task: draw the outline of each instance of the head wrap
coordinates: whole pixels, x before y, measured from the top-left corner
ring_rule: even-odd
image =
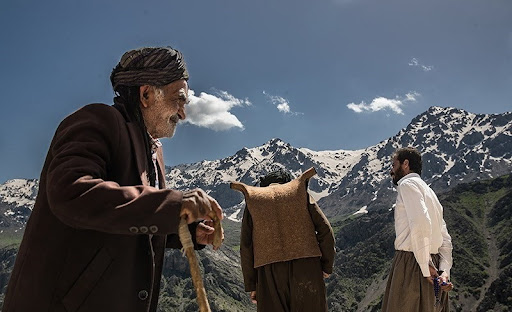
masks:
[[[281,168],[281,169],[274,171],[271,172],[264,176],[260,177],[260,186],[263,187],[269,186],[270,184],[275,183],[283,184],[291,181],[293,178],[290,172],[285,169]]]
[[[145,47],[125,52],[120,61],[112,71],[110,78],[114,91],[120,86],[140,86],[144,85],[161,86],[166,85],[174,81],[182,79],[188,80],[189,76],[182,53],[170,47]]]

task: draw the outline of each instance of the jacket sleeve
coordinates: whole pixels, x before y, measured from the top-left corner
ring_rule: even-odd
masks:
[[[242,223],[241,232],[240,246],[241,264],[244,281],[245,292],[246,290],[248,292],[256,290],[257,278],[257,271],[254,267],[254,257],[253,244],[252,233],[253,227],[252,218],[249,211],[247,207],[245,207],[244,212]]]
[[[322,254],[321,259],[322,270],[326,273],[331,274],[333,270],[334,259],[335,253],[335,243],[334,234],[330,223],[314,200],[309,196],[308,204],[308,208],[315,228],[317,240]]]
[[[47,179],[46,190],[50,209],[56,217],[69,226],[81,229],[86,229],[115,234],[127,234],[144,233],[161,235],[178,233],[179,219],[183,192],[167,189],[159,190],[153,187],[140,185],[134,186],[122,186],[107,179],[110,166],[115,162],[123,162],[122,156],[117,150],[120,140],[120,131],[126,131],[124,121],[113,107],[97,104],[87,106],[66,118],[59,126],[50,147],[46,174],[43,178]],[[135,168],[127,168],[127,170],[138,170]]]

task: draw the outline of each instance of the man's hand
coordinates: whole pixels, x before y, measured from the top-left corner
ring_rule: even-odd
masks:
[[[250,294],[250,298],[252,303],[257,304],[256,293],[256,291],[251,291]]]
[[[199,244],[204,245],[208,245],[213,244],[214,235],[213,221],[209,220],[208,220],[198,224],[196,230],[196,242]],[[224,238],[224,233],[222,233],[222,241]],[[215,246],[214,249],[216,249]]]
[[[429,282],[430,283],[433,285],[434,281],[435,278],[439,276],[436,268],[430,265],[429,266],[429,271],[430,275],[429,277],[425,277]]]
[[[453,283],[449,282],[448,283],[447,281],[445,285],[441,284],[441,290],[445,291],[446,292],[447,292],[451,291],[454,287]]]
[[[441,290],[446,292],[451,291],[454,287],[453,283],[449,282],[449,278],[446,272],[443,272],[440,276],[437,271],[434,267],[430,266],[429,265],[429,269],[431,276],[425,278],[433,285],[435,277],[439,277],[438,282],[441,287]]]
[[[325,272],[321,272],[323,273],[323,278],[325,279],[329,277],[331,275]]]
[[[449,282],[449,277],[446,272],[443,272],[440,276],[440,280],[441,290],[445,291],[446,292],[451,291],[454,287],[453,283]]]
[[[209,220],[213,219],[208,215],[213,212],[217,217],[219,221],[223,219],[222,209],[215,199],[207,194],[201,189],[194,189],[196,190],[187,191],[183,192],[183,197],[182,206],[181,210],[180,217],[185,217],[188,224],[201,220]]]

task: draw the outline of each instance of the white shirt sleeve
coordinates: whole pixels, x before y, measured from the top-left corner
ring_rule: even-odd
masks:
[[[431,228],[431,220],[425,202],[424,197],[418,186],[405,180],[399,187],[399,191],[405,208],[409,224],[411,239],[411,248],[418,263],[424,277],[429,277],[430,275],[428,264],[430,260],[430,249],[432,233]]]
[[[439,270],[443,271],[447,273],[448,277],[450,276],[450,270],[452,266],[453,261],[452,258],[452,251],[453,247],[452,246],[451,237],[448,232],[447,229],[445,221],[443,219],[443,222],[441,232],[443,237],[443,241],[441,247],[439,248],[440,260]]]

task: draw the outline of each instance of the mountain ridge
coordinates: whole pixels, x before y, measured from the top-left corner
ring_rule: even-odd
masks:
[[[473,114],[460,109],[432,106],[425,112],[413,118],[410,124],[393,136],[365,149],[313,151],[307,148],[296,148],[278,138],[271,139],[259,147],[243,148],[227,158],[166,167],[166,181],[169,188],[182,190],[200,187],[219,201],[226,216],[224,222],[226,241],[218,253],[207,249],[199,253],[202,268],[206,271],[205,284],[212,299],[212,311],[254,311],[243,289],[241,271],[238,261],[240,222],[244,207],[243,196],[229,188],[229,182],[235,180],[254,185],[265,172],[285,167],[296,176],[310,167],[316,167],[318,174],[309,182],[309,189],[331,222],[336,233],[337,254],[335,262],[336,272],[327,281],[329,309],[333,311],[378,311],[389,261],[393,252],[392,207],[397,194],[389,178],[390,158],[396,147],[415,146],[423,152],[424,166],[423,177],[439,194],[457,190],[440,196],[449,220],[449,230],[460,249],[453,252],[460,258],[452,274],[459,288],[453,294],[455,311],[466,311],[469,306],[481,312],[489,308],[499,312],[512,307],[507,298],[512,298],[511,279],[512,245],[509,241],[511,224],[510,191],[493,191],[494,184],[509,185],[504,182],[478,182],[492,177],[496,181],[510,181],[510,178],[495,179],[512,171],[512,113],[494,114]],[[0,288],[4,291],[22,233],[37,194],[38,179],[11,179],[0,185],[0,268]],[[159,311],[192,310],[196,307],[187,265],[178,251],[168,251],[166,255],[165,280],[162,284],[162,305]],[[483,264],[478,261],[478,255],[470,249],[478,246],[486,260]],[[480,234],[466,239],[462,233],[469,228]],[[352,271],[358,283],[345,278],[345,271]],[[463,269],[471,269],[471,276],[465,280]],[[470,192],[464,198],[455,200],[459,193]],[[483,190],[494,194],[477,196]],[[489,208],[478,197],[489,200]],[[472,290],[471,285],[479,286]]]
[[[506,147],[512,145],[512,111],[499,114],[476,114],[450,107],[431,106],[427,111],[414,117],[410,124],[393,136],[365,149],[353,150],[333,150],[315,151],[303,147],[297,148],[278,138],[273,138],[262,145],[250,148],[244,147],[231,156],[216,160],[206,160],[199,162],[166,167],[166,183],[169,188],[182,190],[200,187],[215,198],[225,210],[226,215],[238,221],[242,217],[243,196],[229,188],[229,182],[237,180],[251,185],[257,183],[258,177],[272,170],[286,168],[296,176],[310,167],[316,167],[317,175],[310,181],[309,188],[311,194],[322,206],[327,215],[332,216],[358,212],[363,213],[373,209],[389,209],[392,204],[394,189],[389,178],[390,157],[396,148],[406,146],[417,146],[422,153],[424,161],[423,177],[436,190],[451,188],[459,183],[498,176],[507,173],[512,163],[512,149]],[[24,186],[23,179],[16,179],[0,184],[0,216],[5,215],[10,208],[2,208],[12,202],[30,209],[35,197],[38,180],[30,179]],[[27,215],[26,211],[20,215]]]
[[[505,146],[512,144],[512,112],[500,114],[473,114],[460,109],[432,106],[425,112],[415,117],[407,127],[399,131],[396,135],[367,148],[356,150],[337,150],[313,151],[307,148],[296,148],[277,138],[270,140],[263,145],[251,148],[244,147],[231,156],[220,160],[168,167],[166,178],[171,187],[179,189],[187,185],[192,185],[204,188],[217,198],[230,214],[235,211],[230,208],[239,205],[242,201],[241,195],[229,193],[227,182],[235,180],[250,184],[256,183],[258,176],[269,171],[284,167],[296,176],[313,165],[319,173],[311,180],[310,191],[329,216],[356,212],[361,210],[389,208],[392,203],[393,186],[389,182],[390,157],[396,148],[406,146],[417,146],[424,155],[424,178],[436,190],[451,188],[459,183],[506,174],[508,169],[512,164],[512,151]],[[206,180],[202,177],[217,174],[217,179]],[[375,201],[378,195],[381,199],[378,205]]]

